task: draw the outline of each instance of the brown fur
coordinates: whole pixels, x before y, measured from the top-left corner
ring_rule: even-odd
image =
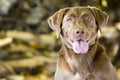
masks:
[[[70,7],[62,9],[61,9],[51,16],[48,20],[48,22],[51,28],[55,31],[56,31],[58,39],[60,37],[62,41],[62,47],[60,51],[59,52],[59,58],[57,63],[57,67],[55,75],[55,80],[118,80],[116,72],[106,54],[103,47],[101,47],[101,46],[98,42],[97,34],[98,30],[102,30],[100,29],[105,25],[106,25],[108,19],[108,15],[104,12],[94,7]],[[85,54],[77,54],[73,51],[72,46],[69,40],[78,40],[80,39],[88,41],[87,40],[89,41],[89,49],[87,53]],[[77,35],[76,30],[78,31],[82,31],[80,35]]]

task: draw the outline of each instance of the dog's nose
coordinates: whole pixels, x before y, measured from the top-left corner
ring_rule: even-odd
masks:
[[[84,35],[85,33],[85,31],[83,30],[76,30],[75,34],[78,35]]]

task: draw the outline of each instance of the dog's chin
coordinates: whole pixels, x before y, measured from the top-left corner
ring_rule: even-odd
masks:
[[[89,40],[84,40],[81,39],[77,40],[69,40],[72,46],[73,51],[77,54],[86,54],[88,52],[89,46]]]

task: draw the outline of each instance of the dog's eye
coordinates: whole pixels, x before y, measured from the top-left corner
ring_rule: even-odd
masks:
[[[82,18],[85,22],[91,23],[93,19],[91,16],[87,15],[83,15]]]
[[[88,16],[84,18],[86,19],[85,20],[89,22],[93,21],[92,20],[92,18]]]
[[[72,17],[68,17],[67,20],[68,21],[73,21],[73,18]]]

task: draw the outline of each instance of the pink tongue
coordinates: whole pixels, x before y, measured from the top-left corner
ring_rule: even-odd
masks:
[[[88,49],[88,45],[86,41],[82,40],[78,40],[80,41],[74,41],[73,44],[73,49],[75,53],[87,53]]]

